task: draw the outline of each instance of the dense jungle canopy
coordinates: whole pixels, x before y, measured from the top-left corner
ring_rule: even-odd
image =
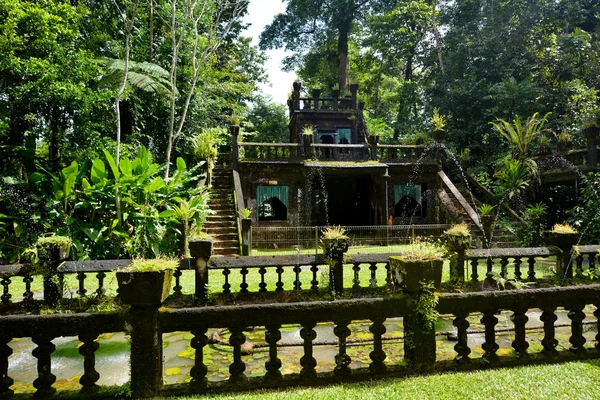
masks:
[[[305,88],[344,89],[351,83],[358,83],[370,131],[387,143],[412,143],[429,131],[434,108],[447,118],[447,144],[459,153],[468,147],[475,170],[487,171],[509,151],[509,144],[495,133],[491,121],[549,113],[546,127],[558,134],[567,132],[576,144],[583,145],[582,126],[598,119],[600,80],[600,0],[286,0],[287,8],[265,28],[257,48],[243,35],[248,2],[240,0],[0,0],[0,169],[3,207],[0,211],[1,233],[12,237],[24,234],[25,228],[40,233],[57,229],[53,221],[75,213],[76,206],[67,204],[70,170],[77,187],[99,158],[107,162],[106,153],[115,158],[137,159],[158,163],[165,182],[211,155],[204,142],[227,142],[226,127],[239,118],[247,141],[287,141],[285,106],[275,104],[258,91],[258,84],[265,81],[265,49],[284,48],[292,52],[283,65],[287,70],[296,71]],[[51,183],[36,192],[34,220],[25,223],[15,215],[15,199]],[[62,208],[45,201],[46,196],[64,204]],[[48,210],[57,211],[47,219]]]

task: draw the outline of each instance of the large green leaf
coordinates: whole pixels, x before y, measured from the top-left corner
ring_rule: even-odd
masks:
[[[144,192],[148,193],[152,193],[157,191],[161,189],[165,186],[165,181],[160,177],[155,177],[149,185],[148,185],[144,188]]]
[[[103,150],[103,151],[111,169],[115,178],[116,182],[118,182],[120,177],[120,174],[115,161],[111,154],[106,150]]]
[[[104,162],[101,159],[97,158],[93,161],[91,173],[91,179],[93,184],[97,184],[102,181],[108,177],[107,171],[106,171]]]
[[[130,160],[126,158],[123,158],[120,162],[120,170],[123,175],[128,176],[132,176],[132,164]]]

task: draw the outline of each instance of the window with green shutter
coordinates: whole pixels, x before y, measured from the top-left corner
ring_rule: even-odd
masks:
[[[287,220],[288,200],[288,196],[289,186],[257,186],[256,191],[256,197],[258,208],[258,217],[259,221],[264,220]]]

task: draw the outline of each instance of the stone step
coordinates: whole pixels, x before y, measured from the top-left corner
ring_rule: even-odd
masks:
[[[210,236],[216,241],[225,241],[236,240],[237,242],[238,238],[237,231],[233,231],[235,232],[226,233],[222,233],[218,232]]]
[[[239,244],[238,240],[218,240],[220,241],[215,240],[214,243],[215,248],[238,248]]]
[[[212,227],[214,228],[205,228],[202,230],[213,237],[215,237],[221,235],[231,235],[237,237],[237,228],[231,227],[233,228],[231,228]]]
[[[213,255],[239,255],[239,250],[238,246],[233,248],[214,248],[213,251]]]
[[[202,225],[206,228],[221,228],[236,227],[236,223],[232,220],[233,221],[207,221]]]
[[[227,221],[231,221],[235,220],[235,219],[234,215],[228,214],[230,215],[224,214],[218,214],[214,215],[211,215],[207,216],[207,222],[210,221],[210,222]]]
[[[211,205],[209,204],[210,209],[220,214],[226,213],[231,214],[235,214],[235,207],[231,204],[215,204]]]

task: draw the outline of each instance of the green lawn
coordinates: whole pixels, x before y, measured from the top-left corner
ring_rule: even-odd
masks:
[[[585,362],[574,362],[556,365],[543,365],[460,373],[450,373],[394,379],[354,384],[344,384],[315,388],[294,388],[282,390],[264,390],[233,394],[170,398],[174,399],[220,399],[251,400],[300,399],[304,400],[315,399],[341,400],[362,399],[487,399],[561,399],[594,400],[600,398],[600,360]]]

